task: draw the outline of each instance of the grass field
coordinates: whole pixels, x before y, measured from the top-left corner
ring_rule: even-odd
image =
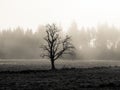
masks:
[[[0,59],[0,71],[14,71],[29,70],[46,70],[50,69],[50,61],[46,59]],[[103,67],[106,66],[104,67],[114,66],[112,67],[116,66],[120,66],[120,60],[60,60],[62,59],[55,61],[55,64],[56,68],[60,69],[61,68],[84,68],[99,67]]]
[[[120,88],[120,67],[96,67],[92,68],[84,68],[74,69],[76,68],[68,69],[60,69],[55,71],[47,70],[35,70],[17,71],[1,71],[0,74],[0,90],[119,90]]]

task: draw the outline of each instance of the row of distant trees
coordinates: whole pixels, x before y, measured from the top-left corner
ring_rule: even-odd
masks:
[[[98,27],[94,28],[78,28],[77,24],[75,23],[73,23],[69,28],[67,33],[66,34],[70,36],[71,36],[72,42],[75,48],[74,53],[73,51],[72,55],[66,55],[61,58],[68,59],[120,59],[120,29],[117,28],[113,26],[109,26],[105,24],[103,25],[99,25]],[[47,28],[44,26],[40,26],[34,33],[31,29],[25,30],[19,27],[14,29],[1,30],[0,35],[0,58],[23,58],[33,59],[40,58],[41,48],[40,50],[40,45],[45,42],[44,41],[43,37],[44,38],[46,34],[45,29]],[[63,39],[65,37],[65,33],[61,32],[60,34]],[[58,28],[59,28],[61,29],[62,28],[58,26]]]
[[[68,34],[72,35],[73,42],[77,49],[78,48],[79,48],[77,52],[78,56],[83,59],[120,59],[120,29],[115,27],[116,26],[110,26],[106,24],[100,25],[95,28],[82,28],[80,29],[78,28],[76,23],[73,23],[68,32]]]

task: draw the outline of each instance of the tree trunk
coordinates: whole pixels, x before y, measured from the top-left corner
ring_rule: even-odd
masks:
[[[54,64],[54,60],[52,58],[51,61],[51,70],[55,70],[56,69]]]

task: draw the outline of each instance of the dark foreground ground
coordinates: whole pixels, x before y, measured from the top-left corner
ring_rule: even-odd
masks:
[[[31,71],[33,70],[19,71],[13,71],[15,72],[9,71],[1,71],[0,74],[0,90],[120,90],[120,67],[98,67],[96,68],[89,68],[71,69],[64,69],[53,71],[49,70]]]

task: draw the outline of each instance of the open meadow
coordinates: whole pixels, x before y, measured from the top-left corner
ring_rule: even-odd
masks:
[[[101,61],[99,61],[100,63],[94,61],[90,63],[89,61],[68,61],[70,62],[61,60],[58,64],[58,62],[56,62],[56,67],[59,69],[54,71],[49,70],[50,68],[50,66],[46,59],[46,61],[42,61],[42,60],[37,62],[32,60],[30,61],[21,60],[15,61],[9,61],[9,63],[6,59],[5,61],[1,60],[0,71],[0,90],[119,90],[120,88],[120,69],[119,64],[117,61],[115,62],[114,63],[109,61],[110,62],[106,63]],[[96,66],[93,65],[98,65],[98,67]],[[92,64],[92,67],[88,67],[91,66]],[[86,68],[85,66],[86,63]]]
[[[0,90],[119,90],[120,88],[120,68],[118,67],[103,67],[99,68],[90,68],[68,69],[62,69],[54,71],[48,70],[39,70],[29,71],[31,70],[23,71],[16,71],[14,72],[10,71],[6,71],[0,72]]]
[[[49,70],[51,68],[50,61],[47,59],[0,59],[0,71],[14,71],[29,70]],[[105,67],[114,66],[112,67],[116,66],[120,66],[120,61],[118,60],[64,60],[60,59],[56,61],[55,60],[55,64],[56,68],[60,69],[61,68],[84,68],[99,67]]]

